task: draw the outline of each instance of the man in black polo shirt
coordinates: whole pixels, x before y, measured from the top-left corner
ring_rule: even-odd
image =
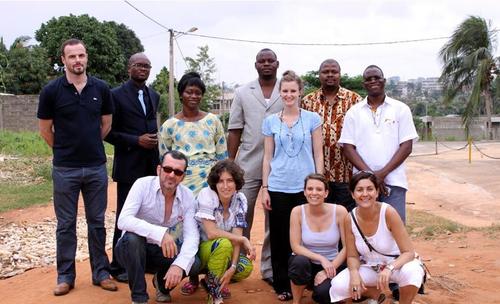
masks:
[[[120,265],[116,258],[114,249],[122,233],[117,226],[118,219],[127,196],[134,182],[141,177],[155,175],[159,161],[157,133],[158,129],[156,116],[159,103],[159,95],[152,89],[145,84],[150,74],[151,62],[144,53],[136,53],[129,58],[128,65],[129,81],[112,90],[114,108],[112,128],[105,140],[114,145],[113,180],[117,182],[117,202],[115,227],[113,239],[113,257],[110,272],[115,279],[121,282],[127,282],[128,278],[124,265]]]
[[[116,291],[117,287],[109,276],[109,263],[105,248],[106,233],[104,225],[104,217],[107,204],[107,184],[106,157],[102,140],[110,131],[112,119],[112,99],[109,87],[101,80],[86,74],[87,54],[84,43],[77,39],[69,39],[61,45],[61,58],[65,68],[65,75],[52,81],[43,88],[40,94],[38,112],[40,134],[53,150],[53,189],[54,208],[57,219],[56,239],[57,243],[57,285],[53,293],[57,296],[67,294],[74,286],[75,281],[76,226],[79,193],[82,192],[88,229],[88,242],[93,284],[101,286],[105,290]]]

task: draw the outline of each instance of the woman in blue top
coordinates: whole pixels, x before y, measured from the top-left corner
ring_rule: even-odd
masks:
[[[323,173],[323,158],[321,130],[321,119],[317,113],[298,108],[303,86],[301,79],[292,71],[286,71],[280,81],[280,93],[284,106],[283,110],[266,118],[263,122],[262,131],[265,137],[264,144],[263,170],[262,181],[262,203],[264,208],[269,211],[269,226],[271,246],[271,255],[273,274],[273,287],[280,301],[287,301],[292,298],[290,282],[287,273],[288,267],[287,263],[291,253],[289,238],[290,217],[291,211],[294,207],[305,202],[303,191],[303,182],[306,176],[312,173]]]

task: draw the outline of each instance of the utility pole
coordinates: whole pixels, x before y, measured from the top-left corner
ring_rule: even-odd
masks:
[[[174,114],[175,110],[174,85],[174,60],[173,45],[174,33],[173,29],[169,29],[170,38],[169,41],[169,98],[168,109],[169,117],[173,117],[175,113]]]
[[[175,91],[174,84],[174,54],[173,50],[174,38],[196,31],[199,28],[193,27],[186,32],[178,32],[176,37],[174,29],[169,29],[169,86],[169,99],[168,103],[169,117],[173,117],[175,113],[175,94],[174,89]]]

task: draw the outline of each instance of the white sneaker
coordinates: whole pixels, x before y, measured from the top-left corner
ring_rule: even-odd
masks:
[[[157,274],[155,274],[153,278],[153,286],[155,287],[156,291],[156,301],[162,303],[168,303],[172,302],[172,298],[170,294],[161,292],[159,288],[158,289],[159,284],[157,276]]]

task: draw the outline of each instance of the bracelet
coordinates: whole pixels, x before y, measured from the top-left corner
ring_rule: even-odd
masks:
[[[236,270],[237,269],[237,265],[235,264],[231,264],[231,266],[230,267],[235,269]]]
[[[268,188],[268,186],[266,185],[264,186],[261,187],[263,188]]]

